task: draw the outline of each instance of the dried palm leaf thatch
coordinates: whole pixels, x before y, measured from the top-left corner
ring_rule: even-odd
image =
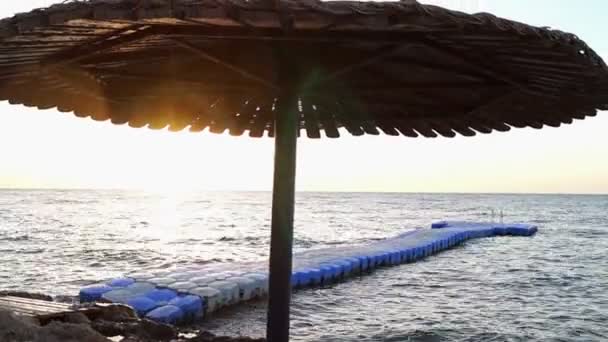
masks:
[[[339,127],[354,135],[377,134],[435,137],[506,131],[513,127],[557,126],[595,115],[598,109],[608,109],[608,69],[600,57],[575,35],[498,18],[486,13],[471,15],[410,1],[392,2],[306,1],[254,1],[232,0],[93,0],[62,3],[0,21],[0,99],[43,109],[53,108],[102,121],[159,129],[225,132],[235,135],[272,136],[277,103],[283,91],[278,65],[288,63],[299,95],[300,126],[310,138],[339,136]]]

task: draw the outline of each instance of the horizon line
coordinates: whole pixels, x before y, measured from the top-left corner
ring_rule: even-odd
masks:
[[[486,192],[471,192],[449,191],[393,191],[371,190],[296,190],[296,193],[341,193],[358,194],[356,193],[369,194],[442,194],[465,195],[560,195],[583,196],[608,196],[608,193],[578,192]],[[57,187],[0,187],[0,191],[129,191],[152,192],[171,192],[168,191],[140,188],[101,188],[92,187],[88,188],[84,187],[67,187],[63,188]],[[272,193],[272,190],[248,190],[226,189],[199,189],[185,190],[181,189],[176,192],[188,193],[197,192],[261,192]]]

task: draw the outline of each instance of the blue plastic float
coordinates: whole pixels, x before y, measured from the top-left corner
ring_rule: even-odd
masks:
[[[268,291],[268,277],[266,262],[241,264],[223,264],[194,268],[175,269],[164,271],[135,273],[123,278],[113,279],[103,284],[96,284],[82,288],[80,292],[80,302],[103,301],[131,305],[140,316],[164,323],[175,324],[194,321],[223,307],[267,295]],[[376,268],[414,262],[458,245],[468,240],[477,238],[508,235],[513,236],[532,236],[538,231],[536,226],[525,224],[480,223],[439,221],[432,224],[431,229],[419,229],[401,234],[396,237],[371,243],[370,245],[311,250],[295,254],[292,277],[292,285],[294,289],[308,288],[316,286],[329,284],[370,271]]]

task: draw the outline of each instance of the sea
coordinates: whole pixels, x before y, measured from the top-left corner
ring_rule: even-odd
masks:
[[[430,225],[433,221],[445,219],[484,221],[524,222],[538,225],[539,233],[533,237],[499,237],[474,240],[416,263],[380,269],[369,275],[321,288],[297,291],[292,297],[292,341],[608,341],[608,196],[593,195],[364,193],[297,193],[295,218],[295,251],[366,243]],[[81,286],[142,269],[169,269],[174,267],[260,260],[268,257],[271,194],[267,192],[186,192],[172,193],[118,190],[0,190],[0,289],[39,292],[54,295],[75,295]],[[263,336],[265,328],[265,302],[259,301],[231,308],[200,324],[198,328],[225,335]]]

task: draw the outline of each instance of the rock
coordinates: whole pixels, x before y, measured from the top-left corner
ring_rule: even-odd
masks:
[[[30,293],[22,291],[0,291],[0,297],[5,296],[12,296],[16,297],[32,299],[48,301],[53,301],[52,297],[47,295],[36,293]]]
[[[103,335],[108,337],[121,336],[129,336],[134,338],[136,337],[143,341],[169,341],[177,338],[178,334],[176,329],[169,325],[163,324],[148,320],[144,320],[123,322],[116,322],[101,320],[96,320],[91,323],[92,328]]]
[[[256,339],[247,337],[236,337],[216,336],[208,332],[202,332],[197,336],[186,341],[191,342],[264,342],[267,340],[263,338]]]
[[[92,329],[107,337],[112,337],[121,335],[125,335],[127,331],[126,325],[124,323],[107,321],[98,319],[92,322],[91,325]]]
[[[152,321],[147,319],[143,319],[139,325],[135,335],[142,336],[148,336],[154,339],[165,340],[169,340],[177,338],[178,334],[177,329],[170,325],[160,323]]]
[[[7,311],[0,311],[0,341],[10,342],[27,341],[33,341],[37,336],[36,332],[40,327],[34,319],[22,317],[19,317],[12,313]]]
[[[79,342],[83,341],[92,342],[108,342],[108,339],[94,330],[88,325],[81,324],[63,323],[55,321],[43,327],[38,332],[38,339],[33,342]]]
[[[139,319],[135,311],[130,307],[125,305],[117,304],[99,304],[95,306],[97,310],[92,310],[88,315],[89,319],[94,320],[101,320],[113,322],[120,322],[135,321]]]
[[[69,313],[65,314],[64,319],[65,323],[81,324],[85,324],[89,325],[91,322],[86,315],[83,314],[79,312],[72,312],[74,313]]]
[[[109,342],[106,338],[92,329],[87,324],[77,324],[57,322],[52,322],[46,326],[42,327],[32,318],[21,316],[5,311],[0,311],[0,341],[5,342],[76,342],[84,341],[91,342]]]
[[[69,296],[63,295],[59,295],[54,297],[54,301],[59,303],[72,304],[72,305],[78,303],[78,299],[79,300],[77,296]]]
[[[146,339],[143,339],[136,336],[127,336],[122,339],[121,342],[152,342]],[[156,342],[158,341],[153,341]]]

